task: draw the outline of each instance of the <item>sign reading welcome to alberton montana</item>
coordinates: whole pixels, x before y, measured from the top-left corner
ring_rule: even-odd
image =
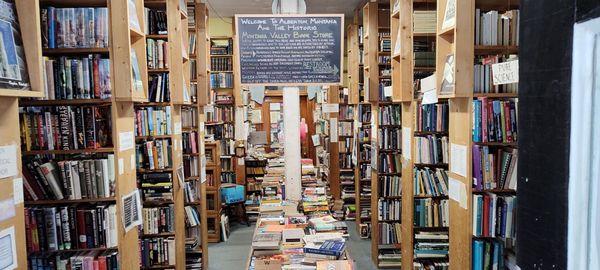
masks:
[[[343,25],[344,25],[343,15],[297,15],[236,15],[236,32],[238,40],[238,53],[241,81],[242,85],[287,85],[291,86],[324,84],[341,84],[343,75],[342,58]]]

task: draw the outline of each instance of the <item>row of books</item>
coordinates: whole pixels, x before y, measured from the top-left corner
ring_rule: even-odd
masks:
[[[473,101],[473,142],[492,142],[511,143],[517,141],[517,101],[511,100],[491,100],[487,98],[479,98]]]
[[[448,103],[440,103],[438,104],[421,104],[417,107],[416,124],[416,131],[437,132],[447,132],[449,125],[449,107]]]
[[[146,39],[147,59],[147,63],[148,69],[162,69],[169,68],[169,42],[165,40],[161,39],[157,39],[148,38]]]
[[[198,133],[194,131],[190,131],[192,132],[186,132],[182,133],[182,152],[185,154],[194,154],[198,153],[198,145],[197,143]]]
[[[71,200],[104,198],[113,197],[115,193],[115,183],[114,154],[109,154],[106,158],[77,160],[47,161],[37,158],[24,160],[23,173],[24,179],[25,195],[29,201],[46,200],[61,200],[66,199]]]
[[[47,7],[41,9],[42,45],[45,48],[83,48],[108,47],[109,43],[109,31],[108,27],[109,23],[108,10],[106,7],[94,8],[63,8]]]
[[[194,32],[189,32],[188,35],[188,53],[189,55],[193,55],[196,54],[196,33]],[[190,21],[188,18],[188,23],[190,23]]]
[[[361,162],[362,161],[369,161],[371,158],[372,153],[372,149],[369,147],[365,147],[364,143],[362,146],[361,144],[361,150],[359,153]]]
[[[401,221],[401,216],[402,204],[400,199],[389,199],[379,198],[378,203],[378,220],[383,221],[389,220],[396,221]]]
[[[199,167],[200,161],[198,156],[184,156],[183,158],[184,172],[184,176],[185,178],[194,177],[198,177],[199,175]]]
[[[436,10],[414,10],[413,13],[413,33],[436,33],[436,27],[437,15]]]
[[[474,84],[473,93],[518,93],[518,83],[514,83],[498,85],[494,85],[493,79],[492,65],[505,62],[518,60],[518,57],[515,55],[493,55],[489,56],[484,56],[475,58],[474,71]]]
[[[424,199],[415,199],[414,204],[414,226],[419,227],[449,227],[449,203],[447,199],[437,200],[430,198],[426,198]]]
[[[68,254],[58,254],[54,255],[42,254],[29,254],[27,255],[29,269],[34,270],[60,270],[69,269],[92,270],[108,270],[119,269],[119,256],[117,250],[108,250],[106,251],[84,251]]]
[[[205,109],[206,121],[208,123],[225,122],[229,122],[234,121],[234,108],[230,107],[222,106],[210,106],[210,110],[208,110],[208,105]]]
[[[149,102],[170,102],[169,77],[169,73],[162,73],[160,74],[153,74],[149,76],[148,98]]]
[[[354,145],[354,141],[353,138],[348,137],[344,137],[340,139],[338,143],[339,147],[339,150],[340,154],[352,154]]]
[[[134,123],[135,123],[135,136],[156,136],[167,135],[171,134],[171,124],[172,114],[170,106],[165,106],[163,107],[136,107],[135,114],[136,115]]]
[[[196,108],[192,107],[182,107],[181,114],[182,127],[197,127],[199,122],[198,119],[198,112]]]
[[[516,238],[516,196],[500,196],[490,193],[488,194],[473,194],[473,235],[477,237],[491,237],[512,238]]]
[[[172,187],[172,173],[149,173],[147,174],[142,174],[138,176],[139,185],[141,192],[143,202],[167,202],[173,200]]]
[[[341,136],[353,136],[353,126],[352,128],[353,123],[351,122],[339,122],[338,125],[338,135]]]
[[[384,77],[389,77],[387,78],[382,78],[379,80],[378,89],[377,88],[378,93],[378,97],[379,101],[391,101],[392,97],[391,84],[392,86],[391,76],[391,69],[380,69],[379,74],[379,76]]]
[[[496,45],[511,46],[519,46],[519,25],[520,23],[519,10],[510,10],[501,14],[498,10],[493,10],[485,12],[478,8],[475,11],[475,45],[496,46]]]
[[[211,57],[210,62],[211,60],[211,71],[232,71],[233,69],[233,59],[230,57]]]
[[[378,267],[383,268],[401,267],[401,261],[402,257],[401,252],[399,249],[380,249],[378,252],[378,258],[379,262]],[[362,224],[360,225],[364,225],[368,228],[370,224]]]
[[[402,142],[402,133],[400,127],[393,127],[389,128],[385,127],[378,130],[378,144],[380,149],[400,150]]]
[[[191,203],[196,202],[200,200],[200,195],[198,191],[200,190],[199,181],[195,180],[193,181],[189,181],[185,182],[184,187],[184,202],[187,203]]]
[[[136,144],[136,161],[138,169],[147,170],[162,170],[172,168],[172,156],[171,152],[172,148],[171,139],[155,139],[151,140],[143,141],[142,143]]]
[[[387,38],[383,38],[385,39],[380,39],[379,44],[379,51],[384,52],[391,52],[391,39]]]
[[[233,80],[233,73],[226,73],[220,72],[222,73],[211,73],[210,76],[210,83],[211,89],[233,88],[234,81]]]
[[[391,223],[383,222],[378,224],[379,230],[379,244],[384,245],[400,244],[401,242],[401,225],[399,222],[395,223]]]
[[[358,140],[360,142],[369,142],[371,137],[371,132],[370,126],[364,126],[360,128],[359,127]]]
[[[449,187],[448,184],[448,178],[446,170],[439,168],[433,170],[429,168],[414,168],[414,192],[415,196],[447,196]]]
[[[233,171],[234,167],[233,166],[233,162],[231,158],[221,158],[221,163],[220,161],[221,166],[221,170],[226,172],[230,172]]]
[[[396,175],[392,176],[379,176],[379,197],[397,196],[401,196],[402,186],[401,181],[401,177]]]
[[[360,104],[358,109],[359,121],[362,123],[367,123],[371,121],[371,108],[370,104]]]
[[[496,148],[485,146],[473,145],[473,152],[472,156],[473,160],[473,173],[474,189],[478,191],[494,189],[504,189],[517,190],[517,176],[518,150],[513,148]]]
[[[24,144],[24,150],[63,150],[86,149],[94,149],[102,147],[108,147],[112,145],[112,133],[110,129],[111,116],[109,107],[81,106],[57,106],[55,107],[32,107],[22,108],[20,112],[21,128],[21,137]]]
[[[215,91],[214,90],[211,94],[211,98],[210,100],[212,104],[223,105],[233,105],[234,101],[233,95],[232,95],[228,93],[222,93]]]
[[[436,261],[416,261],[414,262],[413,263],[413,269],[416,270],[438,269],[443,270],[448,270],[450,265],[450,263],[446,261],[440,261],[442,262]]]
[[[154,234],[174,232],[175,228],[174,222],[175,220],[175,211],[173,205],[163,207],[147,208],[143,208],[142,211],[143,231],[142,229],[143,234]]]
[[[383,56],[378,56],[378,63],[381,65],[391,64],[391,56],[381,55]]]
[[[145,30],[145,35],[167,35],[167,16],[165,10],[157,10],[146,8],[144,8]]]
[[[402,158],[400,153],[380,153],[379,156],[379,160],[378,164],[379,166],[378,170],[380,174],[383,173],[388,173],[397,174],[401,173],[402,169]]]
[[[184,210],[185,210],[186,215],[186,226],[190,227],[194,227],[200,225],[200,215],[195,207],[190,206],[186,206]]]
[[[354,116],[355,108],[353,105],[348,105],[340,104],[339,109],[339,119],[342,120],[353,120]]]
[[[505,262],[504,246],[502,242],[497,240],[488,240],[478,239],[473,241],[472,246],[472,270],[497,269],[506,269]]]
[[[378,122],[379,120],[379,125],[401,125],[401,107],[398,103],[393,105],[385,105],[380,107],[379,117]]]
[[[118,242],[117,231],[116,205],[104,205],[93,207],[75,207],[71,206],[59,207],[31,208],[25,208],[25,227],[27,238],[27,248],[28,252],[68,250],[95,248],[107,248],[116,247]]]
[[[100,55],[96,54],[91,54],[84,57],[67,57],[63,56],[55,58],[44,57],[45,91],[47,100],[53,100],[92,99],[107,99],[111,98],[111,85],[110,81],[111,73],[111,68],[110,59],[104,58]]]
[[[425,136],[419,136],[415,137],[415,155],[414,159],[415,163],[426,164],[447,164],[449,161],[449,140],[447,136],[440,136],[429,135]]]
[[[222,125],[215,125],[207,126],[206,128],[206,132],[205,136],[207,136],[214,140],[230,139],[234,139],[234,126],[231,124],[226,124]],[[226,145],[222,145],[223,153],[224,153],[230,148]],[[222,141],[226,144],[225,140]]]
[[[186,7],[188,19],[188,27],[191,28],[195,28],[196,24],[195,13],[195,5],[191,4],[193,5],[187,5]],[[181,3],[180,4],[181,6]]]
[[[140,239],[141,262],[140,263],[142,268],[149,268],[155,266],[160,266],[175,265],[176,250],[174,237],[162,238],[159,237],[155,238]]]
[[[344,153],[340,153],[339,160],[339,165],[340,169],[352,169],[354,166],[354,164],[352,160],[352,156],[351,152],[346,152]]]
[[[197,80],[197,63],[196,59],[190,59],[189,64],[190,62],[189,68],[190,76],[190,80]]]
[[[233,40],[231,39],[212,39],[211,42],[210,54],[213,55],[232,55],[233,53]]]
[[[415,234],[414,253],[414,258],[425,259],[434,259],[438,260],[442,258],[447,258],[449,251],[449,238],[448,232],[425,232],[421,231]],[[443,261],[439,261],[441,268],[434,268],[437,269],[445,269],[449,266],[447,262]],[[431,269],[430,267],[425,269]]]

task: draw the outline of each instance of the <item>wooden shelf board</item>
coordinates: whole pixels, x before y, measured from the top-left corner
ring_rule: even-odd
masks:
[[[152,170],[148,169],[137,169],[137,172],[140,173],[158,173],[173,172],[173,169],[169,168],[165,169],[156,169]]]
[[[23,107],[34,106],[52,106],[75,105],[89,105],[100,106],[111,105],[111,99],[84,99],[62,100],[28,100],[20,99],[19,102],[19,106]]]
[[[441,37],[448,37],[453,36],[455,31],[455,27],[450,27],[450,28],[443,30],[436,34]]]
[[[150,69],[149,67],[148,72],[149,73],[169,73],[169,69],[167,68],[158,68]]]
[[[42,50],[42,54],[45,55],[71,55],[92,54],[107,54],[111,51],[110,50],[109,48],[43,48]]]
[[[166,34],[148,34],[147,36],[146,34],[146,38],[151,39],[161,39],[166,40],[168,39],[168,35]]]
[[[477,98],[478,97],[498,98],[518,98],[518,93],[474,93],[473,96]]]
[[[27,201],[26,200],[25,205],[29,206],[42,205],[55,205],[78,204],[84,204],[107,203],[115,203],[116,199],[114,197],[110,197],[108,198],[85,199],[67,200],[69,199],[57,200],[45,200],[31,201]]]
[[[43,155],[47,154],[64,155],[76,154],[97,153],[112,153],[114,152],[114,148],[99,148],[95,149],[90,149],[68,150],[40,150],[22,151],[22,155]]]
[[[519,50],[519,46],[506,46],[502,45],[494,46],[479,45],[475,45],[474,50],[476,55],[500,54],[518,54]]]

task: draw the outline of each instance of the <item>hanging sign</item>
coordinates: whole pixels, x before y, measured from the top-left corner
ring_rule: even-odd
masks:
[[[238,41],[237,49],[241,81],[241,85],[269,85],[292,86],[342,84],[343,71],[343,56],[344,14],[312,14],[308,15],[288,14],[281,15],[236,15],[236,34]]]

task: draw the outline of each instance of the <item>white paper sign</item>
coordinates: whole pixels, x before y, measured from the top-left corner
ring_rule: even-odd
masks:
[[[182,133],[182,123],[180,122],[175,122],[174,125],[174,135],[181,135]]]
[[[207,104],[204,108],[204,110],[205,114],[210,113],[214,113],[214,106],[211,104]]]
[[[118,161],[118,173],[119,175],[123,175],[124,173],[124,160],[123,158],[119,158]]]
[[[451,143],[450,156],[451,157],[450,164],[451,173],[452,172],[465,177],[467,176],[467,147],[463,145],[455,144]]]
[[[184,187],[185,185],[185,180],[184,169],[183,165],[179,167],[176,172],[177,176],[178,179],[181,187]]]
[[[205,183],[207,179],[206,178],[206,162],[207,164],[206,156],[202,156],[201,159],[201,164],[200,177],[201,183]]]
[[[449,198],[459,203],[459,206],[463,208],[463,209],[467,209],[467,196],[466,187],[464,183],[458,180],[454,179],[450,177],[449,180]]]
[[[403,157],[407,160],[411,160],[411,143],[412,135],[411,128],[409,127],[402,127],[402,153]]]
[[[322,104],[322,109],[323,113],[334,113],[339,112],[339,104],[335,103],[331,104],[332,103]]]
[[[17,145],[7,145],[5,146],[0,146],[0,178],[3,178],[15,176],[18,174],[17,165],[17,157],[18,159],[17,150]]]
[[[13,181],[13,196],[14,204],[20,204],[24,202],[23,185],[23,178],[15,178]]]
[[[349,89],[347,88],[343,88],[343,94],[345,95],[349,95]]]
[[[204,132],[205,130],[205,124],[204,122],[200,122],[199,127],[199,132]]]
[[[237,158],[237,165],[242,166],[246,165],[245,164],[245,159],[243,158]]]
[[[15,216],[15,203],[13,199],[14,198],[9,198],[0,202],[0,222],[7,220]]]
[[[393,93],[393,91],[391,90],[393,90],[392,86],[385,86],[384,89],[384,96],[387,97],[392,97]]]
[[[519,83],[519,60],[512,60],[514,61],[509,61],[501,63],[493,64],[492,69],[493,85],[498,85],[514,83]]]
[[[119,135],[119,151],[125,151],[131,149],[133,149],[135,144],[135,140],[133,131],[129,131],[125,132],[120,132]]]
[[[435,72],[434,74],[421,80],[421,92],[423,93],[423,97],[422,104],[434,104],[438,102],[437,92],[436,85],[436,77]]]
[[[130,165],[131,167],[129,168],[133,169],[136,169],[136,159],[135,155],[131,155],[130,158]]]
[[[330,118],[330,142],[334,143],[337,142],[338,142],[338,119],[336,118]]]
[[[279,111],[281,108],[281,104],[279,103],[269,103],[270,107],[270,111]]]
[[[320,144],[320,138],[318,134],[314,134],[316,135],[312,135],[311,138],[312,138],[313,146],[319,146]]]
[[[6,229],[1,231],[0,232],[0,269],[6,270],[15,269],[18,267],[16,247],[15,231],[13,226]]]
[[[438,98],[436,89],[431,89],[433,90],[430,90],[423,92],[422,104],[424,105],[429,104],[435,104],[438,102]]]
[[[245,130],[244,129],[244,120],[245,112],[244,107],[237,107],[235,113],[235,139],[238,140],[245,140],[247,139]]]
[[[252,100],[260,104],[263,104],[265,89],[265,87],[263,86],[250,86],[250,95]]]
[[[142,220],[141,205],[139,190],[137,189],[122,197],[122,214],[123,224],[125,228],[125,233],[136,227],[142,224]]]

